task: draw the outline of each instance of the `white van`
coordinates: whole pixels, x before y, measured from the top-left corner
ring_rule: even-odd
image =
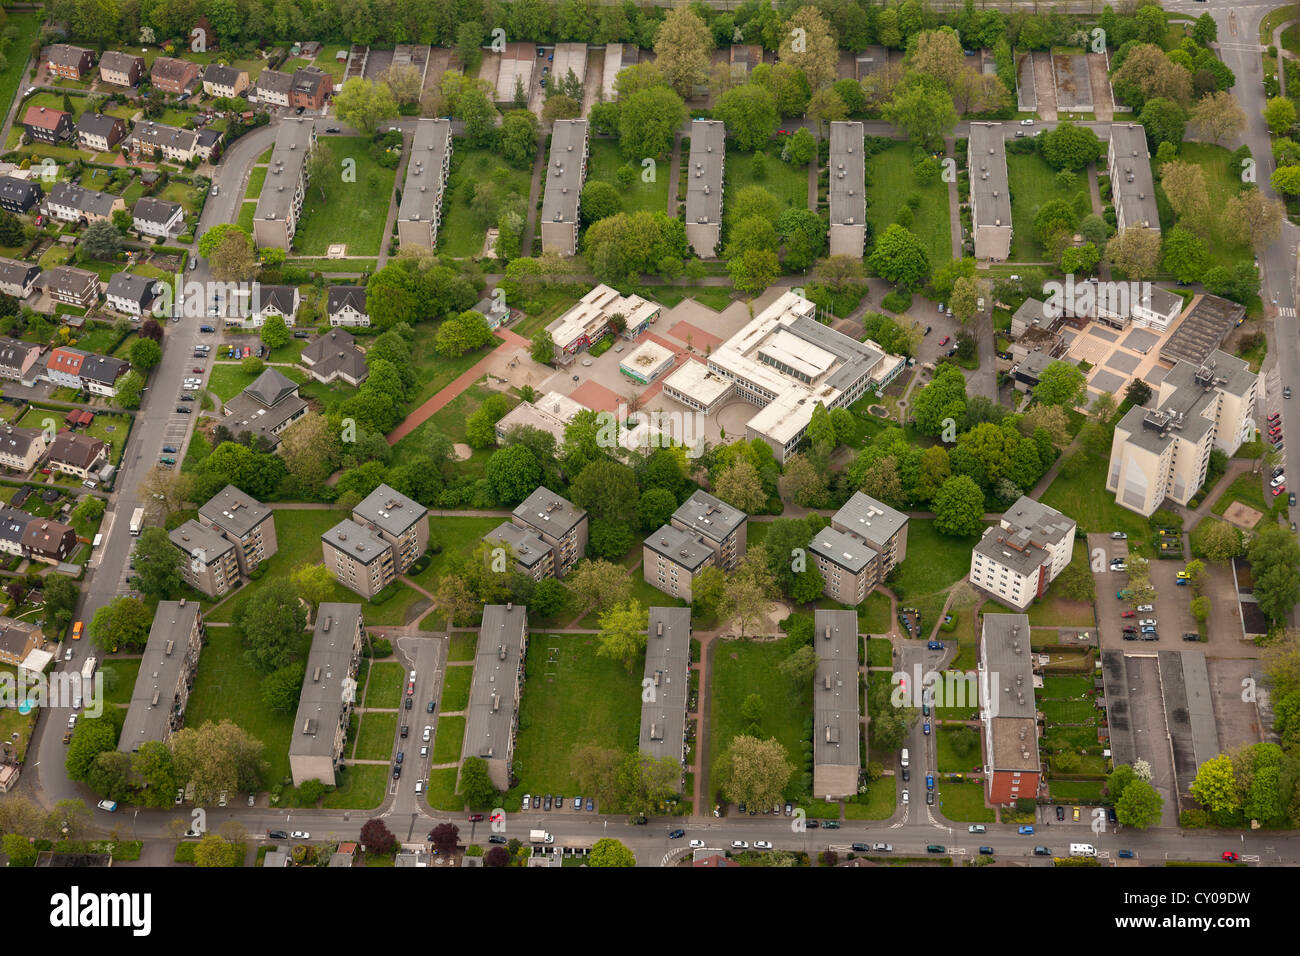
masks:
[[[1076,843],[1070,843],[1070,857],[1095,857],[1097,854],[1096,848],[1090,844]]]
[[[909,766],[909,753],[907,748],[903,748],[901,751],[901,767],[906,768]]]

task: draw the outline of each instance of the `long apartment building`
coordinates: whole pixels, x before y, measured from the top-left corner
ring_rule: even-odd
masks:
[[[976,259],[1004,261],[1010,254],[1012,235],[1011,203],[1003,126],[999,123],[984,123],[972,122],[968,144],[968,163],[972,222]]]
[[[993,804],[1012,804],[1019,799],[1037,798],[1041,774],[1037,735],[1037,725],[1029,621],[1024,614],[984,614],[981,634],[978,677],[987,801]]]
[[[436,246],[442,215],[442,204],[452,152],[451,123],[446,119],[419,119],[416,125],[398,212],[398,236],[401,246],[432,249]]]
[[[352,520],[376,533],[392,546],[396,574],[404,573],[426,550],[429,538],[428,509],[382,482],[376,489],[353,509]]]
[[[183,726],[185,712],[205,634],[198,603],[182,601],[159,601],[154,617],[118,743],[119,752],[134,753],[148,742],[166,742],[174,732]]]
[[[362,608],[359,603],[321,603],[318,610],[291,741],[289,747],[289,761],[295,787],[314,779],[331,786],[337,783],[336,772],[343,757],[349,721],[355,702],[356,674],[361,657],[364,635]]]
[[[1077,523],[1060,512],[1023,495],[1004,514],[998,525],[987,528],[972,552],[969,580],[971,584],[983,590],[1005,605],[1023,611],[1037,598],[1044,594],[1048,586],[1071,561]]]
[[[827,610],[817,609],[814,621],[814,647],[817,663],[814,680],[813,793],[817,799],[840,800],[856,794],[861,766],[861,754],[859,745],[860,719],[857,613],[852,610]]]
[[[198,522],[236,545],[236,560],[241,574],[248,574],[278,551],[273,510],[233,485],[228,485],[199,508]]]
[[[377,532],[346,518],[322,535],[323,562],[338,582],[368,600],[372,598],[395,579],[393,546]]]
[[[541,485],[512,512],[512,523],[535,533],[554,550],[553,560],[555,577],[563,577],[585,556],[589,531],[588,513]]]
[[[289,250],[297,227],[308,183],[306,161],[316,143],[315,122],[298,119],[281,121],[266,177],[255,210],[253,224],[253,238],[257,246]]]
[[[747,550],[747,514],[701,490],[696,490],[674,513],[669,522],[672,527],[695,535],[714,552],[717,565],[725,571],[732,571]]]
[[[585,119],[556,120],[552,131],[550,156],[546,171],[542,211],[542,228],[541,235],[543,252],[569,256],[576,255],[579,224],[580,195],[585,179],[588,156],[588,124]]]
[[[784,463],[803,441],[814,407],[819,403],[830,409],[849,406],[869,392],[880,392],[907,366],[903,357],[890,355],[872,341],[859,342],[816,321],[816,305],[793,291],[787,291],[707,357],[707,366],[688,361],[663,380],[663,394],[709,416],[734,395],[760,408],[745,426],[747,439],[760,438],[771,446],[778,461]]]
[[[684,607],[653,607],[649,607],[647,639],[643,681],[639,751],[655,759],[671,759],[684,768],[687,745],[686,735],[690,660],[691,610]]]
[[[184,554],[181,570],[182,579],[188,584],[212,598],[221,597],[236,586],[240,580],[239,548],[215,530],[191,519],[169,532],[170,541]]]
[[[833,600],[850,605],[858,605],[906,556],[908,519],[906,515],[861,492],[856,492],[833,517],[829,526],[820,530],[812,537],[808,549],[824,580],[824,593]]]
[[[485,605],[478,641],[462,750],[462,757],[478,756],[485,762],[493,785],[498,790],[508,790],[511,784],[515,743],[518,730],[518,708],[525,676],[524,662],[527,644],[527,619],[525,606],[507,605]]]
[[[829,177],[829,252],[831,256],[840,255],[861,258],[865,246],[866,222],[864,127],[860,121],[832,122],[830,126]]]
[[[1113,124],[1111,128],[1108,150],[1107,165],[1116,217],[1117,231],[1122,232],[1131,227],[1161,229],[1149,152],[1144,127],[1134,124]]]
[[[719,120],[694,120],[691,125],[691,140],[688,160],[685,214],[687,239],[696,255],[702,258],[711,258],[717,255],[721,237],[725,165],[725,126]]]
[[[1253,438],[1260,377],[1243,360],[1216,349],[1202,366],[1179,361],[1160,384],[1155,408],[1132,407],[1115,427],[1105,489],[1115,494],[1116,503],[1148,517],[1157,509],[1166,497],[1184,506],[1204,484],[1211,450],[1218,448],[1231,457],[1244,441]]]

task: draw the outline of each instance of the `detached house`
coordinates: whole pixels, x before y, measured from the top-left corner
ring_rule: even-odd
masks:
[[[247,329],[261,328],[268,316],[277,315],[282,317],[287,327],[294,327],[301,294],[296,286],[270,285],[254,282],[252,291],[251,300],[246,308],[238,309],[238,314],[227,317],[226,322],[227,327],[239,327]]]
[[[88,309],[97,303],[99,295],[99,279],[96,273],[68,266],[59,266],[43,272],[38,283],[54,301]]]
[[[131,368],[128,361],[114,357],[91,354],[83,360],[81,370],[82,387],[94,394],[112,398],[116,396],[117,382]]]
[[[0,208],[15,214],[25,214],[42,201],[45,193],[38,181],[21,179],[11,176],[0,177]]]
[[[23,557],[23,537],[27,526],[34,518],[25,512],[8,506],[0,506],[0,552],[19,557]]]
[[[82,222],[86,224],[100,220],[111,221],[113,212],[126,209],[123,197],[89,189],[67,182],[54,183],[46,202],[46,208],[51,216],[67,222]]]
[[[94,65],[94,57],[91,50],[66,44],[55,44],[49,47],[46,64],[49,72],[58,77],[76,80],[80,80],[92,70]]]
[[[120,272],[113,275],[108,284],[106,292],[107,305],[114,311],[138,317],[145,315],[163,290],[163,283],[155,279],[124,272]]]
[[[33,290],[41,271],[40,267],[34,264],[0,257],[0,293],[22,300],[28,297]]]
[[[44,430],[37,428],[18,428],[8,425],[0,427],[0,466],[24,473],[31,471],[48,448]]]
[[[204,92],[212,97],[231,98],[242,95],[249,87],[248,71],[217,63],[209,64],[204,72],[202,78]]]
[[[139,198],[132,210],[133,229],[140,234],[164,239],[179,232],[184,221],[184,208],[180,203],[147,196]]]
[[[23,536],[23,549],[25,557],[52,565],[62,563],[76,550],[77,542],[74,529],[51,519],[34,519],[28,523]]]
[[[77,389],[81,388],[81,364],[90,353],[74,348],[65,346],[53,349],[46,360],[44,377],[57,386]]]
[[[22,122],[25,130],[33,141],[56,145],[71,137],[75,131],[71,114],[41,106],[28,106]]]
[[[109,453],[108,446],[101,440],[82,433],[61,431],[55,437],[49,448],[47,463],[51,469],[85,479],[98,469],[100,464],[108,461]]]
[[[150,73],[152,85],[161,92],[169,94],[187,94],[197,87],[200,79],[200,66],[195,63],[171,57],[160,57],[155,60]]]
[[[40,361],[42,348],[40,344],[24,342],[6,337],[0,337],[0,378],[20,382],[28,386],[34,384],[44,369],[44,365]]]
[[[364,287],[354,286],[332,286],[328,291],[327,310],[331,326],[369,327],[370,321],[366,304],[366,293]]]
[[[108,152],[115,149],[128,133],[125,121],[118,117],[88,111],[77,121],[76,130],[80,149],[95,152]]]
[[[335,328],[319,336],[301,352],[301,363],[316,380],[326,384],[339,379],[355,387],[360,385],[369,375],[363,352],[356,347],[354,337],[344,329]]]
[[[130,88],[136,86],[145,75],[145,62],[143,57],[116,51],[109,51],[104,53],[99,62],[100,79],[103,83]]]

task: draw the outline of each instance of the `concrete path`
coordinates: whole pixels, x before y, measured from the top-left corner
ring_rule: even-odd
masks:
[[[531,175],[529,198],[524,232],[521,243],[521,256],[532,256],[532,246],[536,224],[540,215],[538,204],[541,193],[541,188],[547,160],[544,138],[539,138],[537,151]]]

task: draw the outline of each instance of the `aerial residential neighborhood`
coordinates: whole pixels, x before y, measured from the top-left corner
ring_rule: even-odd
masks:
[[[1249,871],[1300,863],[1300,535],[1286,434],[1299,428],[1300,12],[1272,2],[922,4],[912,0],[713,0],[692,4],[551,0],[137,4],[64,0],[0,11],[0,588],[0,858],[17,868],[583,867],[980,869],[1120,869],[1136,890],[1159,866],[1193,888],[1209,866]],[[1127,912],[1107,897],[1092,920]]]

